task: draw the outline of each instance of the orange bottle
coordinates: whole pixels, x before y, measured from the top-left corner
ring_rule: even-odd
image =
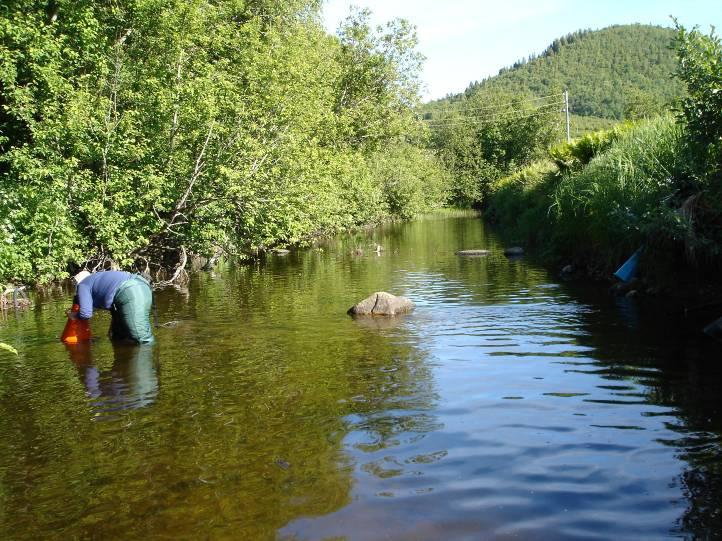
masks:
[[[79,342],[88,341],[91,339],[91,333],[88,320],[84,320],[77,318],[71,318],[69,314],[65,327],[61,336],[62,341],[68,344],[74,344]],[[72,312],[79,313],[79,304],[73,304],[71,310]]]

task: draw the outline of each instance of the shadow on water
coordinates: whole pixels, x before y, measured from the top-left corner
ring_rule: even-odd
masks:
[[[701,333],[692,333],[681,320],[678,311],[664,299],[650,298],[641,299],[609,296],[600,287],[569,284],[567,288],[572,296],[596,309],[585,312],[583,319],[586,331],[579,342],[593,348],[596,361],[590,365],[575,370],[600,376],[612,385],[629,382],[640,386],[640,399],[673,412],[665,423],[675,436],[658,439],[659,443],[669,447],[686,466],[677,481],[686,500],[686,508],[672,531],[677,534],[698,539],[715,539],[722,531],[722,409],[722,346]]]

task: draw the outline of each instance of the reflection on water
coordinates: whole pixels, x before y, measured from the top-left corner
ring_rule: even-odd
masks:
[[[69,357],[78,370],[78,374],[86,390],[97,418],[101,420],[114,412],[127,409],[143,408],[154,403],[158,390],[158,382],[157,369],[154,365],[153,356],[153,345],[135,345],[112,343],[114,360],[111,369],[103,371],[93,364],[92,342],[74,344],[65,344]]]
[[[707,341],[683,338],[662,305],[636,299],[611,299],[599,287],[559,282],[527,259],[507,260],[496,238],[474,215],[446,215],[345,236],[284,257],[271,256],[257,265],[224,268],[195,276],[186,293],[169,290],[157,295],[161,321],[178,320],[177,326],[158,329],[155,346],[117,347],[104,338],[86,346],[67,347],[57,342],[70,292],[44,296],[36,309],[0,322],[0,340],[16,345],[22,355],[0,358],[0,538],[127,538],[428,540],[445,539],[604,539],[715,538],[722,529],[718,503],[722,500],[722,379],[719,347]],[[353,319],[345,315],[350,305],[380,289],[412,298],[416,312],[396,319]],[[459,249],[490,249],[486,258],[456,257]],[[92,325],[108,325],[99,313]]]

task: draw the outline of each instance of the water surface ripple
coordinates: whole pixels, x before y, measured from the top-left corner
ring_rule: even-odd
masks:
[[[93,318],[94,343],[70,348],[57,342],[70,290],[43,293],[31,312],[6,315],[0,326],[0,340],[16,346],[20,356],[0,355],[0,536],[5,539],[132,538],[420,540],[533,539],[537,540],[711,538],[721,535],[722,467],[722,402],[719,348],[700,339],[682,338],[673,320],[654,302],[608,298],[598,287],[562,282],[526,259],[505,259],[500,241],[474,214],[448,214],[334,239],[284,257],[272,256],[254,266],[222,266],[215,272],[195,275],[187,289],[168,289],[157,295],[161,320],[179,322],[157,330],[158,344],[143,348],[115,346],[104,337],[108,315]],[[352,319],[344,313],[351,304],[379,289],[408,296],[418,305],[414,314],[394,319]],[[454,255],[459,249],[489,249],[488,257],[464,258]]]

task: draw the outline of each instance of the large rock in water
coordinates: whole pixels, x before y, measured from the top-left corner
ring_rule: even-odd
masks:
[[[414,304],[408,298],[397,296],[384,292],[376,292],[349,309],[347,313],[354,316],[361,315],[388,316],[393,316],[404,313],[408,313],[414,309]]]

